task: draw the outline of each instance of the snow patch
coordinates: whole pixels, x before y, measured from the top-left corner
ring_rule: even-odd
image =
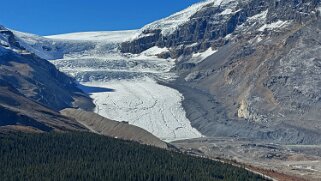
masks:
[[[260,13],[249,18],[250,21],[259,21],[257,20],[261,21],[264,20],[265,21],[267,19],[268,11],[267,9],[266,11],[264,11]]]
[[[222,13],[221,11],[221,15],[226,15],[234,13],[233,12],[233,10],[231,9],[225,9]]]
[[[157,56],[159,54],[169,52],[169,49],[165,47],[163,48],[161,48],[156,46],[154,47],[153,47],[141,53],[142,54],[148,56]]]
[[[289,23],[289,21],[285,21],[279,20],[276,22],[274,22],[270,24],[266,24],[259,28],[259,29],[257,30],[262,32],[266,30],[274,30],[282,28],[288,25]]]
[[[196,41],[195,43],[188,45],[186,45],[187,48],[194,47],[199,45]]]
[[[203,60],[217,52],[217,50],[214,50],[211,48],[207,49],[206,51],[202,52],[194,53],[190,59],[188,61],[189,63],[193,63],[197,64],[203,61]]]

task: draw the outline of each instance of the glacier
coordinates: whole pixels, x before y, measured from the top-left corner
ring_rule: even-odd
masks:
[[[153,47],[139,54],[124,54],[120,52],[118,48],[121,43],[130,39],[137,34],[137,30],[131,31],[103,32],[93,32],[75,33],[42,37],[35,35],[25,33],[15,32],[27,49],[34,52],[43,58],[49,59],[59,70],[72,76],[79,82],[79,86],[82,90],[90,95],[96,105],[95,112],[104,117],[121,122],[125,121],[130,124],[135,125],[147,130],[156,136],[167,142],[178,140],[202,137],[201,133],[191,126],[190,122],[186,117],[186,113],[181,105],[184,98],[177,90],[167,87],[158,83],[158,81],[169,81],[175,79],[176,75],[168,72],[175,64],[175,60],[170,58],[166,59],[158,58],[157,54],[169,51],[167,48]]]

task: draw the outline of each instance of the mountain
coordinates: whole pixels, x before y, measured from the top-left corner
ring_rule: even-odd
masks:
[[[52,62],[61,70],[75,77],[78,81],[90,83],[95,86],[104,83],[112,89],[117,89],[114,93],[103,91],[99,94],[95,91],[91,96],[99,106],[98,114],[120,121],[124,119],[123,114],[128,119],[134,115],[139,117],[129,121],[161,136],[171,131],[176,138],[176,131],[184,128],[181,133],[187,138],[204,135],[211,137],[240,137],[265,140],[277,143],[294,144],[321,144],[320,127],[320,83],[320,23],[321,4],[320,0],[274,0],[270,1],[256,0],[207,0],[192,6],[167,18],[152,23],[138,30],[128,32],[122,37],[120,32],[116,33],[117,41],[110,37],[112,33],[103,32],[83,33],[45,37],[32,36],[16,32],[17,36],[27,44],[28,49],[40,56],[51,56]],[[175,104],[184,107],[183,116],[175,117],[170,108],[166,115],[166,103],[175,99],[162,99],[152,94],[151,98],[162,105],[155,111],[157,123],[151,122],[144,111],[151,106],[143,106],[138,115],[133,113],[139,112],[131,106],[144,104],[148,101],[140,103],[152,90],[137,93],[138,80],[145,82],[146,77],[156,80],[163,85],[178,90],[184,98],[178,99]],[[118,92],[123,92],[125,85],[131,85],[125,94],[132,95],[123,100]],[[168,125],[176,121],[180,124],[180,120],[189,120],[185,124],[175,126],[174,132]],[[149,126],[158,124],[165,127],[163,132]],[[197,134],[189,132],[191,126],[201,132]],[[101,111],[111,107],[111,113]],[[108,97],[110,101],[106,101],[104,97]],[[141,119],[145,120],[137,123]]]
[[[320,52],[321,4],[319,0],[298,1],[294,0],[275,0],[271,1],[255,0],[240,1],[236,0],[221,1],[217,0],[209,0],[194,5],[183,11],[161,20],[150,24],[140,30],[140,34],[129,41],[123,43],[121,47],[122,52],[139,53],[151,47],[168,48],[167,56],[177,59],[177,63],[173,71],[178,73],[181,77],[171,86],[182,92],[185,98],[184,107],[193,126],[206,136],[233,136],[269,140],[281,143],[302,143],[307,144],[320,143],[320,111],[321,106],[319,85],[320,81]],[[200,52],[205,52],[210,50],[214,53],[200,61],[193,61],[193,57],[197,56]]]
[[[121,48],[122,52],[139,53],[154,46],[170,48],[169,56],[177,58],[183,55],[189,55],[192,53],[202,52],[211,47],[215,49],[224,45],[231,41],[235,35],[243,35],[251,33],[252,36],[261,35],[264,30],[273,30],[283,28],[288,24],[310,21],[319,17],[320,13],[318,0],[306,1],[284,0],[281,1],[277,0],[270,1],[256,0],[247,0],[243,1],[237,0],[208,0],[193,5],[186,9],[171,16],[147,25],[140,30],[137,35],[133,37],[131,41],[123,43]]]
[[[82,103],[86,104],[86,107],[90,107],[91,100],[83,93],[78,89],[73,79],[58,71],[55,66],[29,52],[21,46],[16,37],[11,31],[1,26],[0,29],[0,70],[0,111],[1,119],[0,123],[1,129],[14,129],[36,131],[44,131],[46,132],[54,130],[60,131],[71,130],[87,130],[77,122],[68,119],[57,112],[59,110],[68,107],[81,106]]]
[[[71,130],[85,130],[104,135],[141,142],[164,148],[168,145],[162,141],[170,142],[186,153],[214,158],[232,159],[270,174],[273,178],[293,180],[320,180],[320,173],[321,115],[320,87],[321,33],[321,0],[208,0],[196,4],[171,16],[149,24],[138,30],[109,32],[84,32],[42,37],[35,35],[2,28],[0,55],[1,67],[0,78],[0,114],[7,117],[3,129],[28,129],[32,131]],[[89,103],[85,93],[91,98],[96,107]],[[69,109],[78,107],[87,110]],[[73,79],[59,72],[64,72]]]

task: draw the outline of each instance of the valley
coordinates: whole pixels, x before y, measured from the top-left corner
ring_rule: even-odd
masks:
[[[242,164],[274,173],[292,176],[287,179],[279,178],[281,180],[319,180],[321,176],[321,124],[320,120],[321,114],[321,68],[321,0],[298,1],[292,0],[273,1],[255,0],[206,0],[191,6],[166,18],[151,23],[137,30],[105,32],[84,32],[45,36],[30,34],[3,28],[3,32],[10,33],[12,41],[3,36],[2,40],[4,62],[10,60],[10,56],[6,57],[5,51],[11,50],[14,56],[24,57],[27,63],[35,61],[32,65],[40,70],[46,75],[43,67],[37,67],[41,60],[48,60],[52,66],[49,72],[55,77],[53,87],[61,93],[57,98],[49,99],[53,94],[50,87],[42,86],[46,80],[39,74],[34,74],[38,81],[30,81],[28,76],[34,71],[24,68],[17,78],[23,86],[17,85],[17,95],[21,93],[40,108],[42,116],[45,109],[40,103],[56,111],[50,115],[57,115],[62,120],[69,119],[74,125],[68,127],[89,130],[98,134],[155,145],[166,149],[168,143],[191,155],[229,161],[234,160]],[[1,67],[12,75],[23,66],[13,63]],[[5,104],[11,112],[15,109],[6,100]],[[26,91],[30,84],[36,91]],[[76,104],[79,96],[84,104]],[[8,78],[10,84],[15,81]],[[62,75],[60,71],[70,76]],[[89,97],[94,105],[90,104]]]

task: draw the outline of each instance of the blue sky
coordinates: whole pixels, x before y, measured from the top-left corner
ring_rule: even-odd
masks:
[[[90,31],[119,30],[137,29],[146,24],[172,14],[189,6],[194,3],[202,1],[200,0],[6,0],[1,2],[0,24],[16,30],[42,35],[48,35],[73,32]]]

